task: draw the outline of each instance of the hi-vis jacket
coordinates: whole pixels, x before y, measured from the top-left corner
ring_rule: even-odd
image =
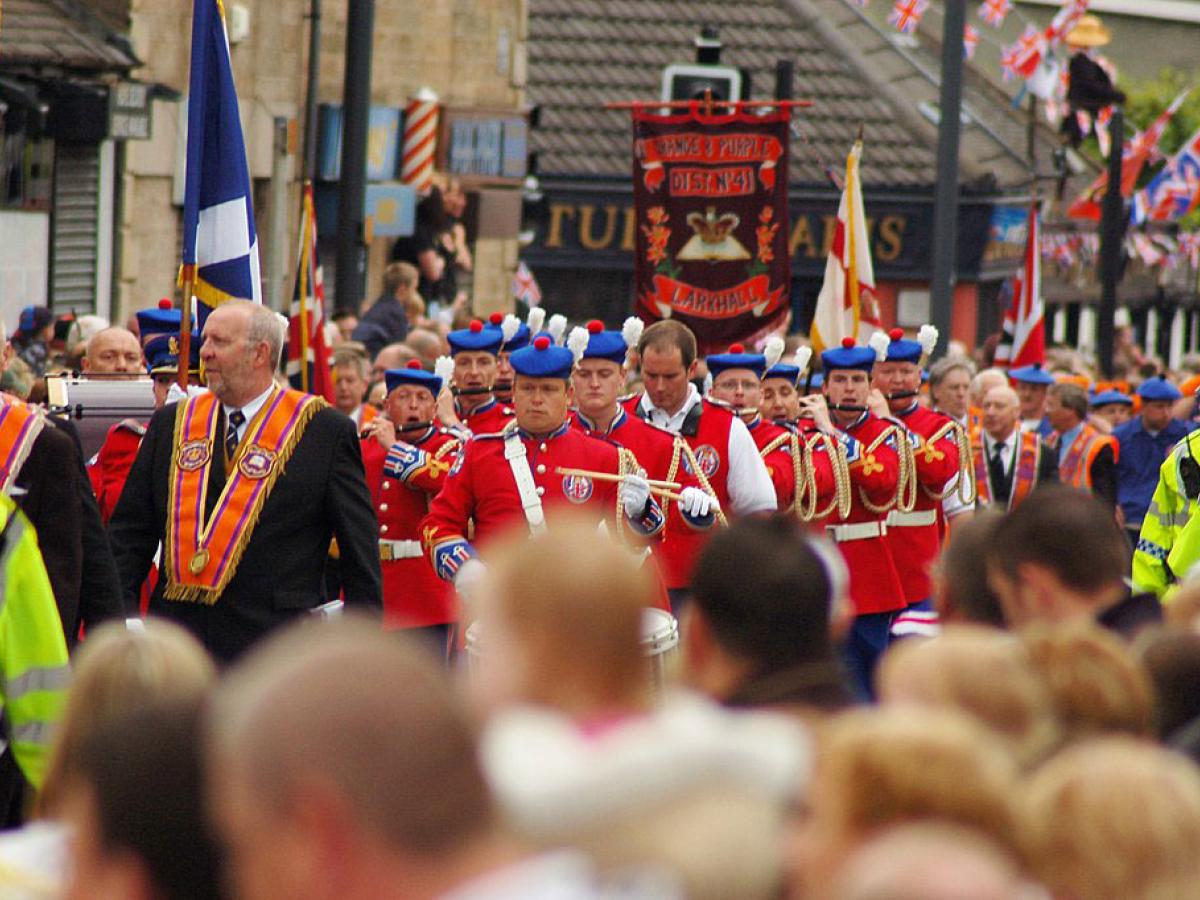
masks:
[[[1195,515],[1200,508],[1200,433],[1193,432],[1177,443],[1160,467],[1158,483],[1143,522],[1133,559],[1133,581],[1138,590],[1155,593],[1161,597],[1200,560],[1200,516]]]

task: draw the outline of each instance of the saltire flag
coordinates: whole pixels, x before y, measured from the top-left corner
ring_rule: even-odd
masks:
[[[1148,128],[1138,133],[1124,145],[1122,157],[1121,192],[1123,197],[1128,198],[1133,195],[1138,177],[1149,159],[1156,151],[1170,121],[1193,89],[1189,88],[1179,94]],[[1107,188],[1107,171],[1103,171],[1067,210],[1067,217],[1099,221],[1101,217],[1101,203]]]
[[[1011,0],[984,0],[977,11],[979,15],[989,26],[1000,27],[1012,6]]]
[[[975,53],[980,38],[980,34],[978,29],[968,23],[964,28],[963,40],[964,58],[968,60],[972,59]]]
[[[1177,221],[1193,209],[1200,200],[1200,131],[1196,131],[1148,184],[1134,195],[1131,213],[1132,223],[1139,224],[1147,221],[1166,222]]]
[[[188,120],[183,221],[184,225],[181,284],[191,276],[193,295],[199,300],[198,317],[201,327],[210,310],[233,298],[262,302],[259,258],[251,196],[251,185],[223,16],[220,0],[194,0],[188,105]]]
[[[888,17],[888,22],[902,32],[907,34],[915,31],[928,7],[930,0],[896,0]]]
[[[1001,340],[996,349],[995,362],[997,366],[1015,368],[1045,361],[1044,306],[1040,291],[1041,279],[1039,232],[1039,204],[1035,201],[1030,208],[1027,229],[1027,239],[1022,270],[1014,280],[1012,301],[1004,316]]]
[[[334,388],[330,365],[330,351],[325,334],[325,302],[322,271],[318,255],[317,226],[311,182],[304,184],[297,275],[290,313],[286,370],[290,383],[295,389],[321,396],[332,403],[334,399]]]
[[[882,328],[874,295],[875,286],[863,198],[860,171],[862,141],[856,141],[848,156],[845,181],[839,205],[835,229],[823,281],[809,334],[815,353],[838,345],[846,337],[851,337],[860,343],[867,341],[873,331]]]
[[[524,302],[530,309],[539,306],[542,299],[542,293],[534,275],[522,259],[512,279],[512,292],[515,299]]]

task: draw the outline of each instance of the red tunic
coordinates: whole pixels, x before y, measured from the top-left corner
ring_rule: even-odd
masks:
[[[475,525],[471,544],[481,548],[513,526],[522,526],[526,521],[515,479],[505,453],[505,437],[498,434],[474,435],[465,445],[421,525],[422,544],[436,566],[436,547],[447,542],[466,541],[470,521]],[[559,514],[585,511],[601,521],[625,520],[618,502],[618,483],[560,474],[555,468],[564,467],[618,474],[620,470],[620,450],[616,444],[583,434],[565,423],[551,435],[541,440],[520,432],[528,465],[541,500],[546,523],[551,527]]]
[[[381,547],[381,567],[383,578],[383,628],[388,629],[420,627],[451,622],[456,619],[455,597],[449,584],[437,577],[422,551],[420,543],[420,525],[429,508],[429,501],[439,490],[454,459],[460,441],[446,429],[431,429],[419,438],[408,442],[432,456],[436,465],[428,465],[405,480],[385,470],[388,451],[373,438],[362,440],[362,452],[367,481],[379,524]]]
[[[868,447],[891,425],[871,414],[864,414],[857,422],[842,430],[859,444],[851,454],[850,472],[852,501],[850,511],[842,524],[849,526],[865,525],[864,532],[869,532],[871,523],[885,527],[886,512],[874,512],[866,506],[867,500],[878,508],[887,505],[894,497],[899,478],[899,456],[887,440],[868,454]],[[837,541],[850,575],[850,594],[855,613],[859,615],[894,611],[906,607],[903,588],[885,535],[856,536],[843,532],[844,537],[839,537],[833,520],[828,520],[829,529]]]
[[[796,489],[795,468],[792,461],[790,440],[779,443],[769,453],[763,454],[763,451],[780,437],[789,433],[784,427],[764,420],[758,417],[746,425],[763,459],[775,490],[778,508],[784,510],[791,508],[794,502]]]
[[[702,399],[701,404],[692,408],[679,433],[695,456],[722,509],[728,515],[732,508],[728,489],[728,447],[734,415],[730,411]],[[672,589],[688,588],[694,564],[712,529],[699,530],[688,524],[678,509],[678,504],[671,504],[661,550],[667,585]],[[682,460],[675,480],[685,485],[699,484],[686,461]],[[642,395],[638,394],[624,400],[625,409],[636,416]]]
[[[915,470],[918,484],[912,512],[893,511],[889,514],[887,539],[900,576],[906,602],[910,604],[931,598],[930,568],[940,553],[941,541],[938,519],[946,486],[960,471],[960,457],[954,430],[945,431],[946,424],[954,424],[949,417],[914,403],[913,408],[897,416],[908,429],[920,438],[921,446],[914,441]],[[943,433],[934,443],[927,442],[939,432]]]
[[[87,469],[100,510],[103,523],[107,524],[117,504],[146,430],[145,425],[131,419],[125,419],[113,425],[109,430],[103,444],[95,457],[88,464]]]
[[[462,417],[464,425],[475,435],[499,433],[514,418],[514,412],[512,408],[502,404],[493,398],[467,415]]]

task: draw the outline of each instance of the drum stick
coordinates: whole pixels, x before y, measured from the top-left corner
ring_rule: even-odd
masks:
[[[599,481],[619,482],[624,480],[626,476],[610,473],[600,472],[564,467],[556,467],[555,472],[562,475],[586,477]],[[678,490],[683,486],[675,482],[647,479],[648,484],[653,488],[672,490]]]

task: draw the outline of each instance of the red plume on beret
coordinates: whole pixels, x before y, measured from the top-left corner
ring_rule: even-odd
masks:
[[[856,344],[855,339],[851,337],[846,337],[842,339],[841,344],[843,348],[848,349],[852,349]]]
[[[532,342],[536,350],[543,351],[550,347],[551,341],[549,337],[545,335],[540,335]]]
[[[595,319],[588,321],[586,328],[589,334],[600,334],[604,329],[604,325],[602,321]]]
[[[475,319],[477,320],[472,320],[469,326],[469,330],[474,333],[478,333],[482,331],[484,327],[482,321]]]

